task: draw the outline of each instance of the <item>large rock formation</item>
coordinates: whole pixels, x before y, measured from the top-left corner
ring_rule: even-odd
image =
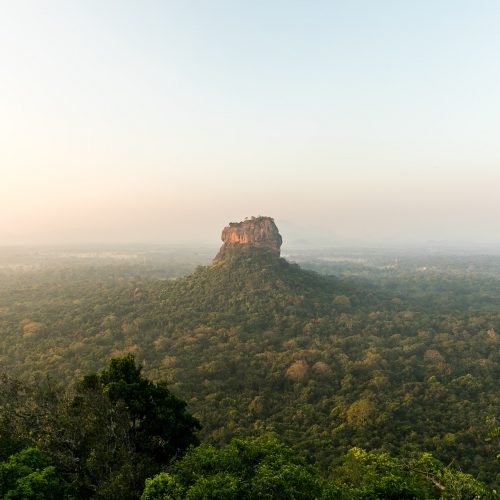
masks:
[[[251,248],[257,248],[265,250],[278,257],[280,256],[280,249],[282,242],[282,238],[274,221],[271,217],[266,217],[260,216],[251,218],[238,223],[231,223],[223,229],[221,237],[223,244],[219,252],[213,262],[221,261],[229,252],[241,250],[244,251]]]

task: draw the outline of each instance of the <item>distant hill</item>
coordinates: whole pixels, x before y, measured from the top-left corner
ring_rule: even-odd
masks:
[[[322,276],[312,271],[307,271],[261,249],[254,248],[243,251],[233,250],[227,253],[224,258],[209,266],[198,268],[193,274],[175,281],[162,289],[159,298],[169,321],[180,320],[194,326],[199,322],[211,321],[226,326],[228,321],[233,321],[235,326],[243,327],[255,331],[276,326],[277,317],[280,323],[287,318],[312,318],[334,310],[334,302],[337,297],[337,310],[345,310],[347,306],[338,299],[339,295],[350,294],[355,306],[366,307],[374,303],[375,297],[372,291],[358,288],[332,276]]]

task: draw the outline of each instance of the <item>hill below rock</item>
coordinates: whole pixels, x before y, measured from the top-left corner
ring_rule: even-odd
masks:
[[[369,290],[356,288],[339,279],[323,276],[311,271],[305,271],[298,266],[268,253],[265,249],[249,248],[242,252],[234,249],[226,251],[223,259],[210,266],[198,268],[192,275],[178,280],[166,288],[160,295],[163,310],[170,321],[180,321],[184,324],[193,326],[209,322],[215,326],[228,326],[228,321],[240,328],[244,327],[250,331],[256,331],[291,323],[298,318],[313,318],[335,310],[342,312],[353,305],[363,307],[374,303],[375,295]]]

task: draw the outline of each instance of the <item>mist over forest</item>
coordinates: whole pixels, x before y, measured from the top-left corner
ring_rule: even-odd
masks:
[[[498,134],[500,107],[500,2],[294,1],[245,2],[234,0],[157,2],[25,0],[0,5],[0,498],[8,500],[431,500],[500,500],[500,152]]]
[[[0,437],[3,452],[4,494],[19,495],[23,487],[49,498],[165,498],[205,498],[207,494],[222,498],[313,498],[403,498],[493,498],[498,484],[498,412],[500,264],[499,256],[380,249],[298,248],[279,258],[258,248],[234,249],[213,264],[214,248],[152,245],[88,246],[80,247],[2,248],[0,271],[0,365],[4,374],[0,396]],[[173,395],[186,405],[177,418],[185,440],[172,449],[172,420],[164,421],[140,402],[148,390],[159,399],[154,405],[172,405]],[[105,416],[123,423],[112,431]],[[154,445],[160,434],[169,448]],[[251,470],[241,468],[252,455]],[[95,421],[95,411],[104,416]]]

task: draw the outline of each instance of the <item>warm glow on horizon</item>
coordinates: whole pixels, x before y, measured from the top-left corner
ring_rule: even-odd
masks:
[[[493,2],[427,2],[403,5],[392,2],[275,2],[259,4],[223,1],[217,2],[12,2],[3,4],[0,20],[0,55],[3,70],[0,91],[0,245],[141,242],[216,242],[225,223],[261,213],[275,218],[285,241],[320,238],[329,244],[345,242],[425,245],[430,239],[500,249],[499,221],[500,217],[500,149],[498,145],[500,106],[500,4]]]

